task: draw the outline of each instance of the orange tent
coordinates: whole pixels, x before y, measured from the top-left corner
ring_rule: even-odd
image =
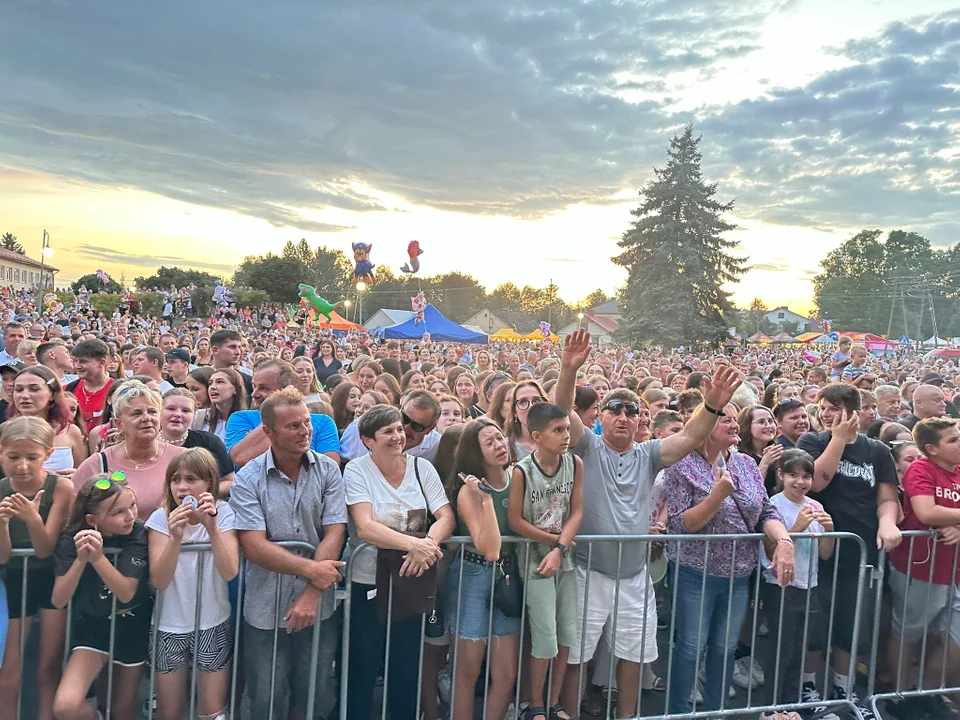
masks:
[[[331,318],[331,322],[327,323],[324,317],[323,321],[318,321],[317,312],[312,306],[309,310],[309,325],[316,328],[339,331],[359,330],[360,326],[356,323],[348,321],[340,315],[333,309],[330,314]]]

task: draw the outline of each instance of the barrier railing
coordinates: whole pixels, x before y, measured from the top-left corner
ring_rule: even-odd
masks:
[[[960,560],[960,544],[949,544],[937,531],[904,531],[899,561],[894,563],[884,554],[879,562],[880,576],[875,597],[876,618],[873,627],[871,655],[871,668],[883,668],[887,671],[884,684],[888,689],[876,692],[877,672],[871,673],[869,691],[870,708],[879,715],[887,704],[900,705],[898,715],[909,713],[947,717],[947,709],[938,698],[944,694],[960,693],[960,606],[960,587],[955,581]],[[885,605],[889,607],[892,617],[891,632],[887,635],[880,626],[880,614]],[[948,574],[948,582],[944,583],[944,574]],[[948,672],[953,679],[948,683]],[[883,584],[884,576],[890,580]]]
[[[910,685],[907,676],[912,664],[909,648],[900,643],[892,689],[876,692],[877,668],[892,652],[882,641],[887,632],[882,622],[883,572],[867,564],[868,554],[862,539],[850,533],[792,534],[797,546],[797,577],[809,578],[819,567],[818,590],[780,589],[763,576],[762,535],[581,536],[575,543],[576,565],[547,582],[531,574],[539,561],[537,545],[516,537],[503,537],[502,557],[513,552],[518,575],[524,579],[520,618],[507,617],[493,602],[500,566],[472,553],[470,537],[450,538],[440,575],[437,611],[445,614],[446,637],[424,639],[428,616],[394,619],[396,592],[391,579],[383,622],[370,611],[376,594],[353,582],[357,557],[377,550],[364,544],[355,550],[334,593],[343,616],[339,662],[320,651],[324,628],[336,627],[337,614],[311,628],[305,702],[289,692],[291,667],[277,661],[284,632],[280,581],[273,590],[273,635],[269,671],[267,719],[285,717],[277,701],[304,707],[306,716],[354,720],[373,707],[384,720],[412,710],[411,717],[439,718],[435,691],[438,668],[446,657],[451,689],[445,701],[453,720],[472,718],[479,704],[483,717],[500,717],[532,696],[530,658],[553,653],[549,633],[570,652],[568,665],[550,664],[544,679],[546,707],[559,700],[576,717],[589,683],[585,671],[605,643],[610,660],[594,677],[594,684],[607,687],[599,716],[699,718],[795,709],[856,710],[852,700],[861,658],[869,666],[864,703],[881,712],[886,702],[960,691],[948,681],[948,643],[931,655],[927,642],[941,627],[924,615],[918,661],[921,679],[931,660],[939,658],[939,683]],[[245,576],[242,570],[237,581],[227,705],[229,718],[241,718]],[[189,718],[198,716],[197,650],[204,591],[199,563],[188,698]],[[762,683],[749,666],[746,684],[730,699],[736,640],[748,645],[763,671]],[[853,651],[838,672],[847,679],[842,699],[828,699],[838,628]],[[824,699],[804,698],[805,651],[823,649],[823,663],[817,684]],[[114,597],[106,680],[105,717],[111,717],[116,635],[116,601]],[[13,552],[23,558],[21,606],[26,608],[30,551]],[[836,546],[830,561],[818,561],[815,541],[833,539]],[[151,699],[157,686],[156,656],[152,654],[144,681]],[[28,635],[23,624],[18,638],[20,666],[24,675]],[[542,623],[549,602],[559,622],[544,635]],[[311,556],[314,549],[307,543],[281,542],[286,549]],[[210,554],[210,544],[183,544],[181,552]],[[905,533],[904,544],[932,539],[931,533]],[[70,654],[71,613],[68,608],[64,663]],[[376,673],[382,664],[382,695],[378,709]],[[16,717],[23,715],[25,683],[21,683]],[[932,542],[930,566],[935,558],[947,546]],[[158,625],[153,623],[151,653],[157,652]],[[949,546],[955,572],[960,555],[956,546]],[[350,694],[351,687],[370,687],[369,695]],[[868,654],[857,654],[864,636],[869,640]],[[873,609],[875,615],[862,635],[860,626]],[[148,701],[143,717],[154,718],[154,704]],[[947,629],[953,619],[953,606],[945,607]],[[644,682],[651,673],[662,675],[661,683]],[[160,618],[162,597],[157,598],[153,617]],[[904,597],[902,618],[914,610]],[[357,647],[350,642],[360,637],[369,641]],[[473,688],[483,687],[476,703]]]

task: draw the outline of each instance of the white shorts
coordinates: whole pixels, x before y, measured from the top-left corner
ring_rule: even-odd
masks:
[[[577,609],[576,640],[570,649],[569,664],[581,664],[592,659],[600,639],[604,637],[616,658],[637,663],[652,662],[658,658],[656,601],[653,588],[644,569],[637,575],[619,580],[619,597],[617,601],[617,580],[592,569],[589,573],[589,588],[587,588],[587,571],[577,566]],[[588,602],[584,602],[587,589],[589,593]],[[614,622],[614,605],[618,611]]]

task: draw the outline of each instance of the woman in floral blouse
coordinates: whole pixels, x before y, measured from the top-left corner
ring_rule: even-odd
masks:
[[[677,585],[675,617],[676,646],[673,658],[667,710],[670,714],[690,712],[689,700],[700,664],[705,656],[706,679],[703,705],[695,710],[719,710],[730,686],[734,667],[734,653],[748,603],[748,578],[758,564],[759,544],[758,540],[690,540],[668,544],[667,551]],[[790,584],[794,573],[793,545],[776,509],[770,504],[764,484],[754,459],[733,450],[739,439],[736,407],[728,404],[705,445],[665,471],[669,508],[668,533],[675,534],[729,535],[762,532],[780,585]]]

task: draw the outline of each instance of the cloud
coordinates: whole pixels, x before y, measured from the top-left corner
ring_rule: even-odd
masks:
[[[85,244],[81,244],[75,251],[79,254],[88,258],[105,262],[137,267],[156,268],[163,266],[177,266],[183,268],[218,271],[224,273],[232,274],[236,269],[236,264],[224,264],[203,262],[181,257],[154,255],[140,255],[122,252],[116,249]]]
[[[960,185],[960,11],[891,24],[875,35],[832,47],[844,67],[818,75],[799,88],[762,84],[763,96],[675,114],[665,78],[682,73],[708,83],[727,63],[749,58],[759,46],[763,24],[773,15],[793,8],[795,0],[500,0],[465,2],[359,0],[337,3],[170,0],[159,14],[144,4],[108,0],[91,4],[0,3],[0,24],[6,31],[0,50],[0,140],[6,165],[96,185],[132,187],[199,205],[226,209],[307,232],[337,233],[352,228],[354,214],[394,212],[384,195],[450,212],[536,218],[571,204],[609,205],[650,178],[650,166],[663,164],[666,140],[691,119],[703,136],[705,172],[745,220],[831,229],[861,226],[909,227],[942,244],[957,234]]]
[[[513,0],[466,3],[359,1],[345,4],[280,0],[274,3],[172,0],[160,14],[142,5],[114,0],[87,6],[70,2],[43,7],[15,2],[0,5],[0,22],[8,39],[0,47],[0,141],[11,164],[100,184],[130,186],[189,202],[236,211],[305,230],[336,232],[344,227],[315,216],[318,211],[385,211],[382,205],[356,188],[369,187],[437,208],[461,212],[536,217],[575,202],[602,203],[623,187],[636,187],[661,154],[665,137],[676,124],[654,100],[631,104],[613,94],[628,74],[630,83],[656,90],[664,73],[709,68],[753,51],[763,19],[789,4],[784,0],[652,0],[648,2]]]
[[[893,23],[877,36],[850,42],[835,51],[847,61],[847,67],[822,74],[802,88],[770,88],[764,97],[725,107],[701,108],[698,130],[704,133],[709,175],[721,177],[721,192],[737,195],[737,214],[767,222],[828,228],[859,226],[908,227],[944,240],[957,222],[960,197],[960,35],[960,11],[952,11],[911,24]]]

